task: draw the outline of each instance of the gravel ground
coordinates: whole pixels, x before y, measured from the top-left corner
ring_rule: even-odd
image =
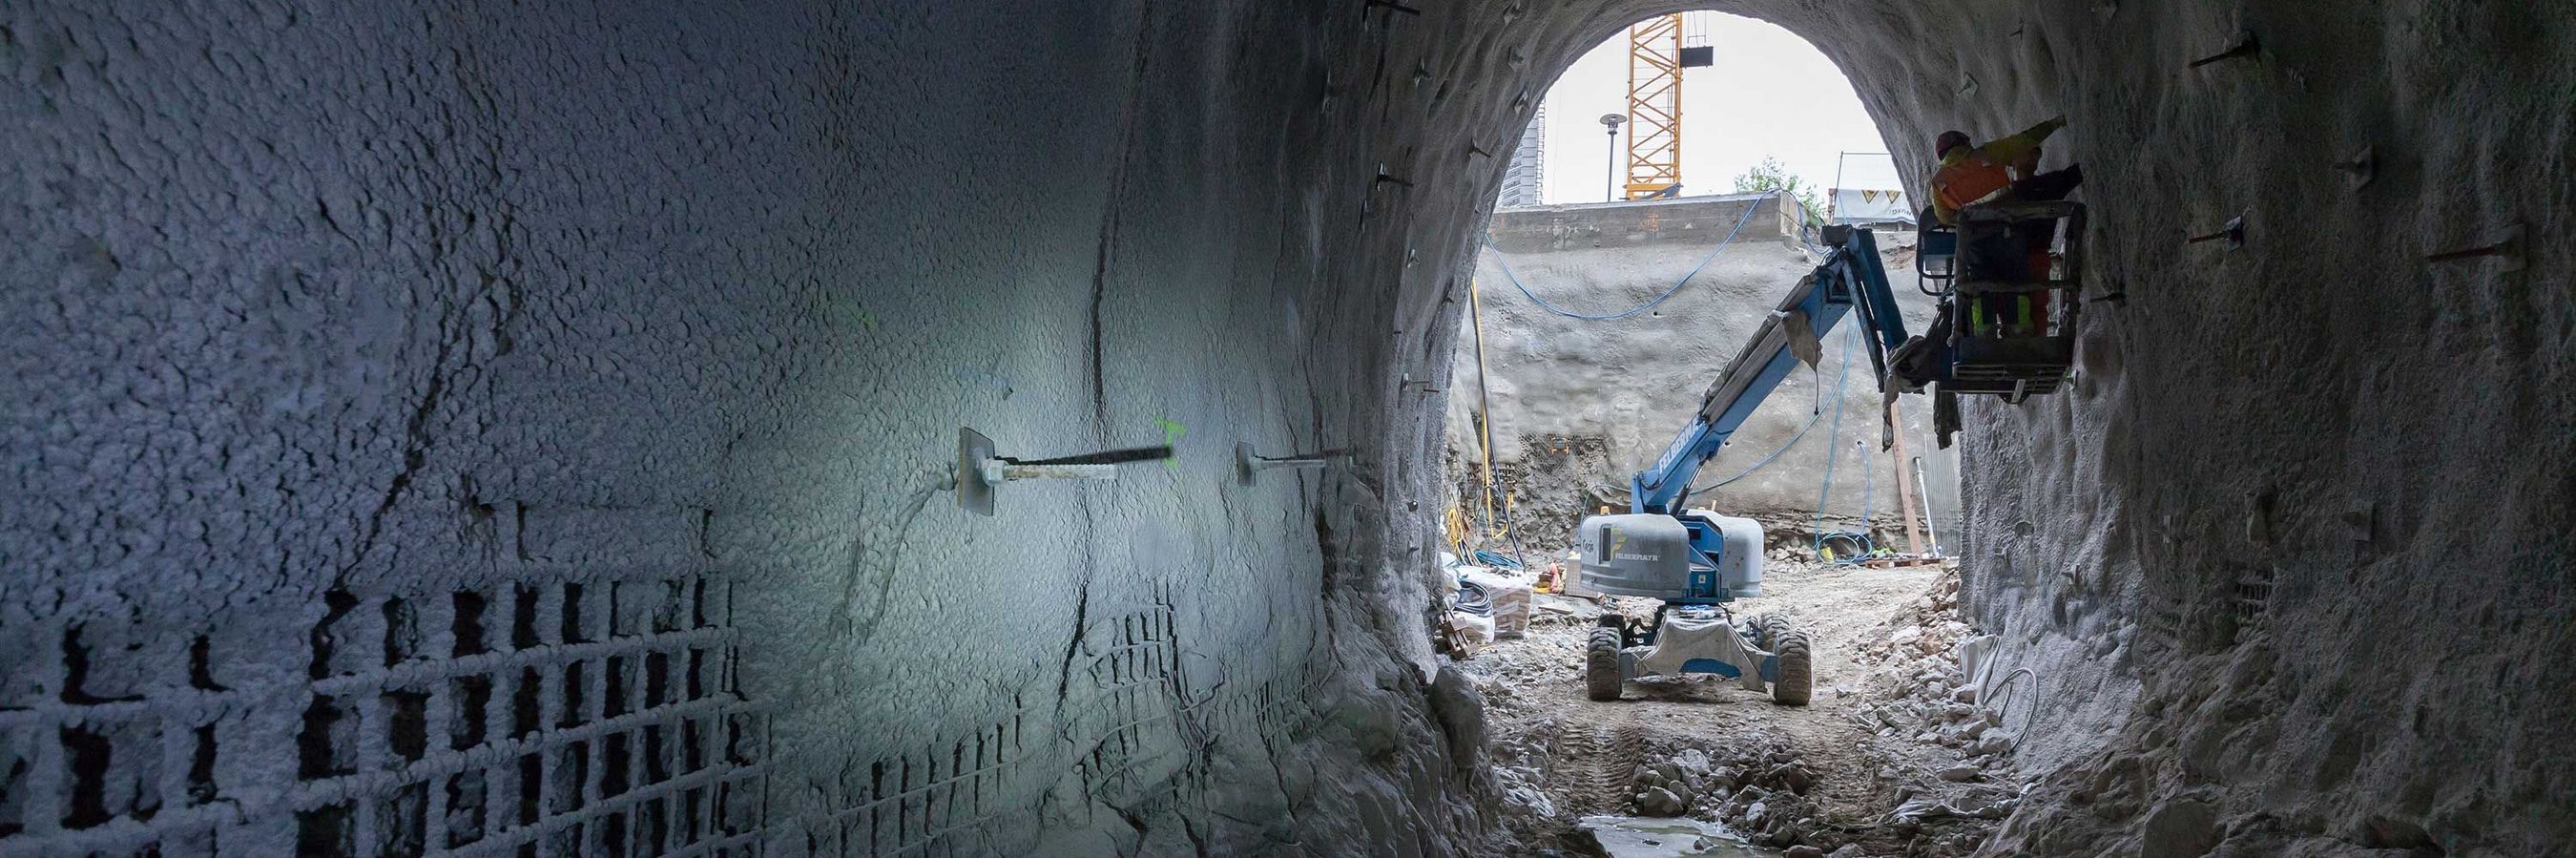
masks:
[[[1764,586],[1769,595],[1736,603],[1737,616],[1784,611],[1816,642],[1815,691],[1810,706],[1785,707],[1720,677],[1631,680],[1620,702],[1586,700],[1579,675],[1583,640],[1600,608],[1587,601],[1541,597],[1528,636],[1487,647],[1459,665],[1488,701],[1493,757],[1511,807],[1510,826],[1528,855],[1603,854],[1577,823],[1585,815],[1683,816],[1722,823],[1751,843],[1796,856],[1954,856],[1969,853],[2012,806],[2022,787],[2010,764],[2011,735],[1961,687],[1954,649],[1974,632],[1958,620],[1956,571],[1940,567],[1838,568],[1774,559]],[[1611,607],[1634,616],[1651,616],[1655,602],[1614,598]]]

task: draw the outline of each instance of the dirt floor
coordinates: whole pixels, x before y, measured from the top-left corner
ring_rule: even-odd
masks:
[[[1494,760],[1514,810],[1512,826],[1527,854],[1605,854],[1579,821],[1590,815],[1683,816],[1722,823],[1748,842],[1796,856],[1953,856],[1972,852],[2021,791],[2009,764],[2010,737],[1962,685],[1954,650],[1973,633],[1956,619],[1956,573],[1939,567],[1837,568],[1774,559],[1761,597],[1735,603],[1738,617],[1784,611],[1815,643],[1815,684],[1811,705],[1790,708],[1717,676],[1631,680],[1617,703],[1586,700],[1579,671],[1583,642],[1600,608],[1585,600],[1539,596],[1527,637],[1498,641],[1460,664],[1488,701]],[[1653,601],[1616,599],[1614,608],[1639,617],[1652,615]],[[1722,844],[1704,842],[1679,854],[1713,854]]]

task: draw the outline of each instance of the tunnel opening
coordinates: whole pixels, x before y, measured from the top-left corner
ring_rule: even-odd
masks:
[[[1873,256],[1894,321],[1923,334],[1939,307],[1916,268],[1916,228],[1892,159],[1848,194],[1840,156],[1889,148],[1835,67],[1809,43],[1766,23],[1652,18],[1596,46],[1552,86],[1539,114],[1583,117],[1606,109],[1644,118],[1602,129],[1585,122],[1515,151],[1497,210],[1483,225],[1451,373],[1447,457],[1453,489],[1443,557],[1458,586],[1440,630],[1448,653],[1486,698],[1488,744],[1514,852],[1604,851],[1610,854],[1966,854],[2018,800],[2009,748],[2031,717],[2018,674],[1982,707],[1973,703],[1992,679],[1958,667],[1958,649],[1989,649],[1958,609],[1958,581],[1930,507],[1956,511],[1955,464],[1934,441],[1926,397],[1882,401],[1875,360],[1858,347],[1878,321],[1845,320],[1764,393],[1745,393],[1749,414],[1726,425],[1675,503],[1740,522],[1742,552],[1712,553],[1716,570],[1748,562],[1761,583],[1719,609],[1607,594],[1586,585],[1593,565],[1577,551],[1576,524],[1645,504],[1643,484],[1698,427],[1692,415],[1733,409],[1712,401],[1766,330],[1763,323],[1812,280],[1830,278],[1827,227],[1876,229]],[[1685,640],[1660,670],[1656,629],[1703,613],[1748,630],[1742,646],[1800,665],[1794,705],[1787,676]],[[1587,655],[1615,616],[1628,647],[1603,687]],[[1940,495],[1914,481],[1921,457],[1879,443],[1897,433],[1940,463]],[[1543,160],[1553,205],[1529,206],[1530,163]],[[1697,42],[1717,58],[1696,71],[1668,61]],[[1783,165],[1782,155],[1824,174],[1802,174]],[[1678,185],[1621,187],[1636,176]],[[1584,161],[1556,157],[1569,139]]]
[[[1651,464],[1750,328],[1820,258],[1820,227],[1830,223],[1873,227],[1911,329],[1922,333],[1930,305],[1912,271],[1915,212],[1879,132],[1833,64],[1805,40],[1767,23],[1709,12],[1672,15],[1641,50],[1626,31],[1598,44],[1553,81],[1508,162],[1499,204],[1475,232],[1467,323],[1457,326],[1447,422],[1450,475],[1472,531],[1495,533],[1530,489],[1498,490],[1491,468],[1512,472],[1498,482],[1517,482],[1533,467],[1575,471],[1547,477],[1565,488],[1529,510],[1537,536],[1560,543],[1575,519],[1603,504],[1624,506],[1627,477]],[[1702,499],[1760,511],[1775,528],[1816,509],[1825,460],[1800,454],[1776,472],[1768,464],[1803,444],[1809,450],[1843,444],[1815,425],[1828,412],[1877,410],[1875,402],[1827,402],[1818,382],[1850,392],[1875,387],[1874,368],[1854,379],[1842,367],[1851,331],[1813,367],[1801,369],[1714,460]],[[1823,493],[1837,521],[1874,518],[1916,488],[1910,471],[1876,474],[1866,466],[1847,469],[1845,491]],[[1635,113],[1637,93],[1677,93],[1685,104],[1645,106],[1673,131],[1629,132],[1628,139],[1567,118]],[[1913,445],[1927,456],[1925,485],[1955,514],[1955,459],[1924,438]],[[1620,182],[1632,168],[1680,183],[1639,191],[1650,201],[1691,201],[1691,205],[1594,206],[1604,196],[1623,197]],[[1697,68],[1668,63],[1671,54],[1707,51]],[[1683,146],[1640,142],[1639,134],[1688,141]],[[1670,245],[1665,252],[1640,251],[1639,244]],[[1551,461],[1521,461],[1542,450]],[[1955,544],[1955,526],[1939,526]]]
[[[1024,5],[637,4],[614,11],[423,2],[0,11],[0,62],[18,135],[0,159],[5,276],[7,502],[0,521],[0,854],[1474,854],[1509,828],[1485,692],[1434,652],[1444,434],[1467,271],[1509,148],[1547,81],[1628,22],[1706,3],[1392,0]],[[2319,13],[2312,3],[1822,4],[1749,0],[1718,7],[1788,27],[1836,62],[1898,150],[1952,127],[1992,136],[2062,112],[2099,227],[2087,275],[2120,297],[2085,315],[2078,372],[2049,400],[1964,408],[1958,605],[2027,714],[2014,755],[2035,780],[1977,849],[1989,854],[2551,855],[2576,838],[2566,707],[2570,377],[2567,214],[2576,23],[2547,3],[2451,3]],[[1078,461],[961,504],[961,431],[1021,465],[1168,445],[1165,461]],[[1904,188],[1924,187],[1928,162],[1899,158]]]

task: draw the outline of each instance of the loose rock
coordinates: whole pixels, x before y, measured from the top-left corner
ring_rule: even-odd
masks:
[[[1640,793],[1637,800],[1638,812],[1645,816],[1667,817],[1678,816],[1687,810],[1688,806],[1682,799],[1672,792],[1661,787],[1651,787]]]
[[[2001,755],[2010,753],[2016,745],[2017,740],[2013,734],[2003,731],[1996,731],[1987,733],[1968,746],[1966,750],[1970,755],[1978,756],[1991,755]]]

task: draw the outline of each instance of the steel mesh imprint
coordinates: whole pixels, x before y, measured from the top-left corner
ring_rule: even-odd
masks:
[[[766,723],[738,691],[729,588],[721,580],[685,577],[515,585],[424,594],[328,593],[297,648],[281,630],[248,628],[185,636],[142,622],[72,624],[11,633],[11,644],[59,641],[59,656],[19,666],[0,703],[0,855],[458,855],[744,855],[758,852]]]

